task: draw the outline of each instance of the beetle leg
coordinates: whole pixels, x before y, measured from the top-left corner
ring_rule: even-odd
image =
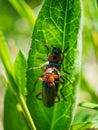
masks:
[[[42,100],[43,99],[38,97],[42,94],[42,91],[38,92],[38,94],[36,96],[36,97],[38,100]]]
[[[66,100],[66,99],[63,93],[64,92],[62,92],[64,87],[63,86],[60,90],[61,95],[64,100],[65,102]]]
[[[47,53],[47,57],[49,54],[49,50],[50,52],[49,48],[50,49],[48,45],[49,44],[45,44],[45,48],[46,47],[48,52]]]
[[[58,100],[54,102],[56,103],[60,101],[60,98],[57,92],[56,91],[56,95],[54,96],[56,96]]]
[[[65,56],[64,55],[65,51],[66,51],[70,48],[69,47],[65,48],[65,49],[62,53],[61,65],[63,62],[63,60]]]
[[[34,84],[34,85],[33,89],[25,96],[29,96],[30,95],[35,91],[37,83],[38,83],[38,79],[37,79]]]
[[[63,81],[64,82],[60,81],[61,83],[62,84],[63,84],[62,88],[60,90],[61,95],[64,100],[66,101],[66,99],[63,93],[64,86],[65,80],[63,76],[61,76],[61,78]]]
[[[65,70],[63,65],[62,67],[63,71],[67,74],[70,75],[70,73]]]
[[[62,82],[60,81],[55,81],[56,84],[60,84]]]
[[[63,84],[62,88],[60,90],[61,95],[64,100],[66,101],[66,99],[63,93],[63,92],[65,81],[66,78],[71,84],[73,82],[71,81],[67,78],[65,76],[65,79],[62,75],[61,78],[63,80],[62,84]]]
[[[61,76],[61,79],[64,81],[63,84],[65,83],[65,79],[71,83],[72,85],[72,81],[67,78],[68,77]]]
[[[68,75],[70,75],[70,73],[64,69],[64,66],[62,64],[62,70]]]
[[[72,64],[68,58],[64,56],[64,54],[69,48],[69,46],[66,48],[65,49],[62,53],[62,57],[61,64],[62,64],[64,57],[65,57],[68,62],[72,65]]]
[[[51,46],[50,48],[48,44],[43,44],[47,50],[47,57],[48,57],[50,50]],[[47,61],[44,59],[39,57],[36,59],[41,59],[43,61]]]
[[[37,59],[39,59],[45,62],[47,60],[40,57],[37,57]]]
[[[46,43],[43,41],[41,41],[37,39],[35,39],[37,44],[38,43],[40,43],[43,47],[44,45],[47,50],[47,57],[48,55],[50,50],[48,50],[52,47],[49,47],[48,43]]]

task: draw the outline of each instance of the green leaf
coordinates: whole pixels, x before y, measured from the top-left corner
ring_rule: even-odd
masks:
[[[14,69],[10,54],[7,44],[1,31],[0,32],[0,57],[4,66],[8,80],[9,80],[10,85],[9,85],[11,90],[15,93],[14,94],[19,91],[17,89],[16,81],[14,73]]]
[[[95,92],[94,87],[89,84],[85,77],[83,73],[81,75],[81,83],[82,89],[86,90],[86,92],[90,95],[92,100],[94,103],[98,103],[98,96]]]
[[[25,87],[26,83],[26,74],[25,76],[26,72],[26,60],[24,56],[20,50],[16,58],[15,65],[14,63],[15,74],[17,85],[18,91],[17,96],[18,94],[18,99],[19,103],[22,108],[23,116],[26,118],[24,118],[26,122],[30,128],[31,129],[36,130],[35,126],[32,119],[27,107],[25,100],[25,98],[24,98],[26,94],[25,91],[26,85]]]
[[[30,24],[30,25],[34,25],[35,21],[35,17],[33,12],[29,6],[27,5],[25,1],[21,0],[16,0],[12,1],[14,0],[9,0],[9,1],[16,9],[21,16],[27,19]]]
[[[26,60],[24,56],[20,50],[16,58],[16,60],[14,66],[15,72],[17,83],[18,88],[20,93],[22,93],[24,96],[25,94],[26,80]]]
[[[80,53],[81,45],[78,41],[78,35],[80,23],[80,16],[81,12],[80,5],[80,1],[78,0],[69,0],[71,1],[65,0],[45,0],[45,1],[42,8],[40,12],[34,28],[32,39],[32,44],[30,49],[28,61],[27,80],[27,85],[28,93],[32,91],[36,84],[36,88],[34,92],[30,94],[27,98],[27,104],[30,111],[31,115],[34,120],[37,130],[66,130],[70,129],[72,122],[74,113],[76,98],[76,93],[77,87],[79,86],[79,82],[80,60]],[[60,71],[64,78],[65,84],[64,83],[63,93],[66,99],[66,101],[65,102],[59,91],[58,93],[60,96],[61,100],[59,103],[55,103],[53,107],[49,108],[47,108],[43,105],[42,101],[37,100],[36,98],[36,94],[42,90],[42,86],[40,81],[36,82],[38,79],[43,73],[41,69],[37,69],[33,70],[32,67],[35,67],[40,66],[45,62],[44,60],[48,61],[47,60],[47,55],[48,51],[50,54],[54,46],[62,49],[62,52],[64,52],[64,56]],[[65,73],[64,70],[68,72],[69,73]],[[59,90],[62,86],[61,84]],[[49,49],[49,50],[47,48],[48,45]]]
[[[7,90],[5,95],[4,104],[4,130],[10,130],[8,129],[13,130],[29,130],[27,125],[25,121],[23,119],[22,114],[19,110],[18,112],[17,106],[18,106],[17,100],[16,102],[14,95],[13,97],[12,95],[8,89]]]
[[[0,58],[1,58],[6,70],[10,71],[8,72],[12,74],[13,72],[13,65],[10,54],[8,47],[5,40],[2,32],[0,30]]]
[[[91,109],[98,110],[98,104],[91,103],[87,102],[81,102],[80,101],[79,106]]]
[[[72,130],[87,130],[88,128],[88,130],[93,127],[96,122],[82,122],[84,123],[75,124],[72,126]]]
[[[75,118],[73,123],[73,126],[74,124],[82,124],[83,122],[86,123],[87,121],[89,123],[91,122],[94,123],[94,126],[93,126],[94,128],[98,128],[98,112],[95,111],[93,111],[89,109],[81,109],[76,113]],[[94,123],[95,122],[95,123]]]
[[[25,78],[24,74],[25,76],[26,63],[23,56],[21,52],[19,53],[15,63],[15,69],[17,69],[16,71],[16,75],[15,73],[13,65],[11,59],[7,44],[6,43],[4,39],[3,35],[0,31],[0,56],[2,60],[6,73],[8,79],[9,89],[11,92],[13,96],[20,106],[21,106],[23,117],[26,117],[24,118],[26,122],[32,130],[36,130],[35,126],[29,112],[27,107],[26,104],[26,103],[23,96],[24,92],[24,87],[26,86],[22,86],[25,85]],[[7,102],[7,106],[4,106],[8,108],[4,108],[5,110],[9,108],[10,110],[10,107],[9,107],[11,102],[9,102],[11,101]],[[23,62],[24,66],[22,69],[21,66]],[[7,117],[4,117],[4,120],[6,120],[5,118]],[[24,77],[19,77],[19,76],[23,76]],[[7,100],[6,98],[5,100]],[[7,118],[9,118],[8,116]],[[20,69],[22,70],[19,70]],[[22,83],[23,81],[23,84]]]
[[[74,124],[79,124],[83,122],[91,122],[91,120],[88,120],[89,116],[91,115],[90,112],[91,111],[89,111],[86,109],[87,110],[83,109],[79,111],[78,111],[75,116],[73,123]]]

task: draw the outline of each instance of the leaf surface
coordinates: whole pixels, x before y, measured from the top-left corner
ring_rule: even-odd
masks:
[[[13,130],[29,130],[28,127],[23,119],[22,114],[22,113],[18,111],[17,106],[18,105],[16,101],[14,96],[12,96],[12,95],[8,89],[7,90],[5,95],[4,104],[4,130],[10,130],[8,129]]]
[[[11,85],[9,85],[11,90],[14,92],[14,95],[17,91],[16,82],[14,74],[14,69],[13,64],[11,58],[11,57],[7,44],[5,40],[2,32],[0,30],[0,57],[4,66],[7,77],[8,81],[9,79],[9,84]]]
[[[16,58],[14,65],[15,74],[16,76],[17,84],[19,92],[23,94],[24,96],[25,94],[26,80],[26,73],[25,75],[26,71],[26,60],[24,56],[20,50]]]
[[[96,122],[83,122],[79,124],[74,124],[72,128],[72,130],[86,130],[92,128]]]
[[[80,60],[79,62],[80,56],[80,52],[81,44],[78,43],[78,36],[80,21],[80,16],[81,12],[80,5],[80,1],[78,0],[69,0],[71,1],[65,0],[45,0],[45,1],[37,19],[33,32],[32,38],[32,42],[29,54],[28,60],[27,81],[27,85],[28,93],[32,91],[32,90],[36,85],[36,88],[34,92],[30,94],[27,98],[27,104],[30,111],[32,117],[38,130],[66,130],[70,129],[72,120],[73,118],[73,112],[75,107],[76,95],[76,90],[78,86],[79,78]],[[41,69],[31,69],[32,67],[36,67],[40,66],[47,61],[47,58],[51,52],[53,48],[54,47],[61,48],[62,52],[62,60],[61,69],[60,71],[64,78],[64,84],[60,85],[59,89],[63,87],[63,91],[62,91],[66,99],[66,101],[65,102],[61,95],[59,90],[58,95],[59,93],[60,97],[61,101],[59,103],[55,103],[53,107],[49,108],[45,107],[42,102],[36,99],[36,94],[42,90],[42,85],[40,81],[37,82],[38,79],[43,73]],[[65,72],[67,71],[68,73]]]
[[[74,129],[79,127],[80,125],[81,129],[84,128],[86,129],[86,126],[90,128],[90,127],[93,128],[98,128],[98,112],[95,111],[92,113],[93,112],[88,109],[80,109],[75,116],[73,124],[73,127],[72,128]]]
[[[81,102],[80,101],[79,106],[90,109],[98,110],[98,104],[91,103],[89,102]]]
[[[12,72],[13,74],[13,65],[9,51],[8,47],[5,40],[2,32],[0,30],[0,57],[4,65],[5,69],[6,70],[13,75]]]

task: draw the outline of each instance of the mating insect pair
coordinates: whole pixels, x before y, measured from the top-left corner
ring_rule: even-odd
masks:
[[[39,100],[40,98],[39,97],[41,93],[42,95],[42,100],[44,105],[48,107],[50,107],[54,105],[54,102],[57,102],[60,101],[60,97],[58,95],[58,89],[60,82],[59,80],[60,76],[57,69],[55,67],[51,67],[51,68],[46,69],[46,71],[45,71],[43,76],[38,79],[42,81],[42,91],[37,94],[36,96]],[[58,99],[55,101],[56,97]]]
[[[36,96],[36,98],[43,101],[43,103],[46,107],[50,107],[54,105],[55,102],[59,102],[60,100],[60,98],[58,94],[59,84],[63,84],[63,82],[59,80],[62,79],[64,82],[64,78],[61,75],[60,73],[61,63],[62,62],[61,57],[61,49],[59,48],[53,48],[52,52],[51,53],[48,58],[47,62],[39,67],[40,68],[44,71],[44,72],[43,76],[42,76],[38,79],[42,81],[42,91],[39,92]],[[65,100],[64,96],[62,92],[63,88],[62,88],[60,92],[64,100]],[[42,95],[42,98],[40,98],[40,95]]]

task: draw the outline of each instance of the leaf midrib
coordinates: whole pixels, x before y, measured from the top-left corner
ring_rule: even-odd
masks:
[[[66,4],[67,2],[66,7],[65,14],[64,23],[64,27],[63,31],[64,29],[63,34],[63,40],[62,47],[62,51],[64,51],[64,46],[65,36],[66,30],[66,26],[65,22],[66,24],[67,11],[68,4],[68,0],[67,0]],[[55,123],[55,118],[57,106],[57,104],[54,108],[53,115],[51,123],[51,127],[50,130],[53,130]]]
[[[63,31],[64,29],[63,34],[63,40],[62,51],[64,51],[64,45],[66,32],[66,22],[67,12],[68,4],[68,0],[67,0],[66,4],[67,2],[66,7],[65,14],[64,23],[64,27]]]

